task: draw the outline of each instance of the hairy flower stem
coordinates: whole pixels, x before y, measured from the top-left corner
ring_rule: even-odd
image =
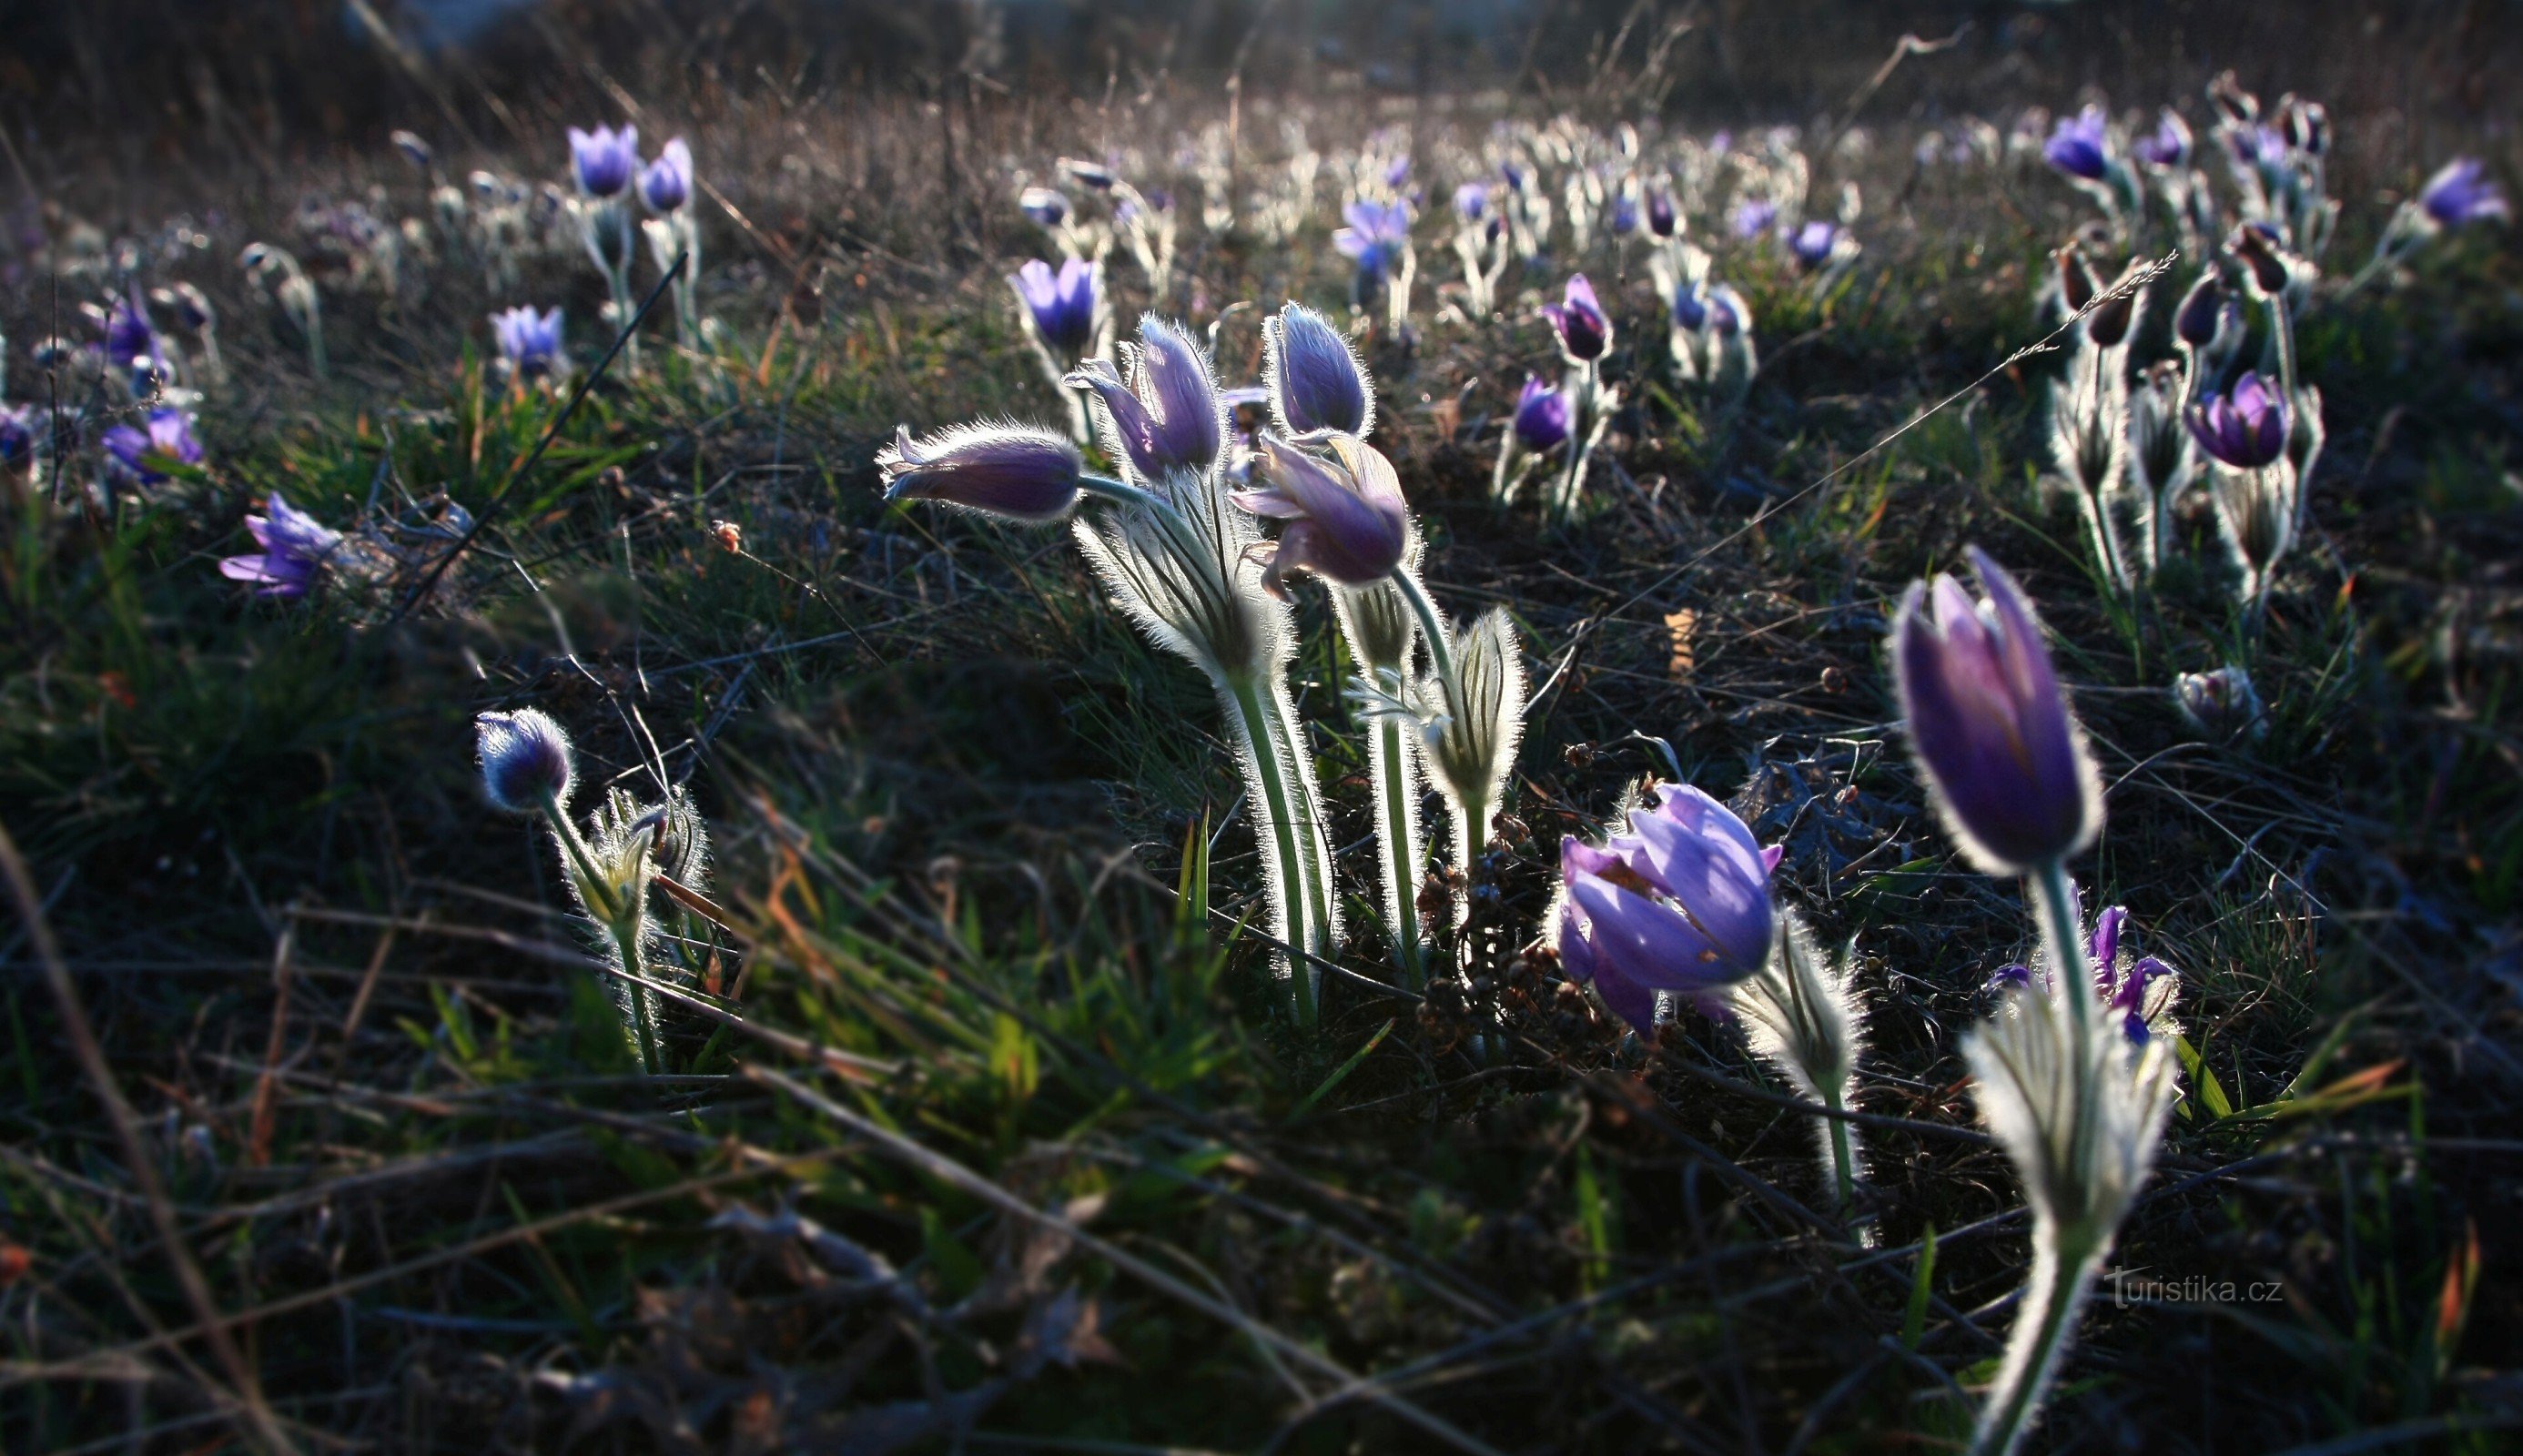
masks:
[[[2026,882],[2034,900],[2048,964],[2054,980],[2053,994],[2065,997],[2080,1046],[2090,1034],[2095,1016],[2092,1007],[2092,972],[2086,962],[2077,893],[2063,861],[2054,861],[2036,868]]]
[[[1250,674],[1231,674],[1217,684],[1233,727],[1243,741],[1243,758],[1254,778],[1255,797],[1265,815],[1278,873],[1272,879],[1287,943],[1300,954],[1290,957],[1292,1011],[1297,1024],[1309,1027],[1316,1021],[1318,969],[1303,957],[1327,955],[1330,918],[1328,863],[1310,782],[1299,756],[1303,741],[1283,690],[1265,686]]]
[[[1848,1123],[1838,1115],[1827,1119],[1838,1211],[1844,1215],[1854,1207],[1855,1171],[1852,1143]],[[1834,1114],[1846,1111],[1840,1090],[1825,1089],[1824,1100],[1826,1107]]]
[[[1984,1401],[1968,1456],[2011,1456],[2020,1446],[2049,1386],[2102,1261],[2106,1242],[2085,1231],[2035,1229],[2033,1263],[1996,1382]]]
[[[603,925],[621,957],[624,970],[638,981],[631,987],[633,1034],[643,1076],[661,1069],[656,1047],[656,1010],[652,994],[644,984],[648,974],[643,952],[642,905],[619,903],[607,878],[598,871],[593,854],[556,799],[546,793],[542,811],[575,869],[589,912]]]
[[[1389,718],[1376,723],[1370,741],[1379,861],[1388,932],[1404,988],[1415,993],[1425,989],[1426,973],[1415,902],[1417,885],[1425,853],[1421,841],[1411,758],[1412,742],[1401,721]]]

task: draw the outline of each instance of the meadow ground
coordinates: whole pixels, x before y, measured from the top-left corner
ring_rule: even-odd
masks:
[[[2495,1451],[2517,1430],[2517,1026],[2523,796],[2510,700],[2522,642],[2518,255],[2494,227],[2447,238],[2401,286],[2323,301],[2300,325],[2330,433],[2309,520],[2257,630],[2235,606],[2204,494],[2179,519],[2180,564],[2133,605],[2105,588],[2047,464],[2046,254],[2093,214],[2040,161],[1921,164],[1904,124],[1816,156],[1816,195],[1856,182],[1864,255],[1831,286],[1695,217],[1758,322],[1762,372],[1738,402],[1676,381],[1641,249],[1608,245],[1509,271],[1496,319],[1440,316],[1444,233],[1423,230],[1412,327],[1361,340],[1440,603],[1512,611],[1535,690],[1502,830],[1469,887],[1468,996],[1395,992],[1375,930],[1363,741],[1320,591],[1303,587],[1296,683],[1332,811],[1351,931],[1316,1027],[1291,1028],[1258,944],[1260,860],[1209,690],[1107,602],[1067,535],[883,503],[873,456],[892,433],[996,414],[1059,421],[1002,277],[1048,243],[1015,211],[1016,177],[1124,140],[1157,160],[1221,115],[1195,101],[1092,106],[800,104],[772,92],[697,125],[707,347],[679,348],[662,317],[564,419],[568,391],[511,389],[486,360],[492,307],[565,303],[581,378],[602,352],[601,280],[568,243],[523,242],[509,282],[436,230],[427,175],[390,153],[311,163],[285,185],[162,175],[36,211],[4,299],[12,399],[84,413],[86,443],[9,493],[0,810],[43,916],[10,923],[0,1149],[0,1445],[14,1451],[244,1449],[259,1408],[298,1450],[1958,1450],[2028,1258],[2020,1184],[1976,1120],[1958,1044],[2032,937],[2018,893],[1953,854],[1910,760],[1881,644],[1902,588],[1982,545],[2041,602],[2108,785],[2109,829],[2078,873],[2183,974],[2184,1100],[2036,1442],[2058,1450]],[[1833,1215],[1798,1104],[1731,1031],[1688,1012],[1643,1043],[1536,953],[1564,833],[1592,834],[1646,776],[1706,787],[1787,852],[1780,874],[1872,1004],[1857,1223]],[[711,825],[723,926],[685,922],[691,986],[662,1016],[662,1075],[639,1075],[547,839],[482,801],[472,717],[531,704],[568,725],[587,785],[686,783]],[[112,387],[24,353],[136,277],[207,292],[226,369],[197,404],[204,458],[145,491],[89,493]],[[1626,395],[1573,527],[1488,500],[1502,412],[1558,350],[1537,307],[1575,261],[1595,279],[1617,327],[1605,373]],[[1259,315],[1293,297],[1347,316],[1332,177],[1292,241],[1187,226],[1167,299],[1119,253],[1108,271],[1124,323],[1152,304],[1209,329],[1227,384],[1259,377]],[[1443,148],[1531,105],[1470,100],[1244,110],[1245,168],[1285,167],[1287,118],[1329,157],[1406,123],[1434,190]],[[369,544],[302,600],[260,600],[216,571],[271,492]],[[2204,742],[2173,712],[2173,675],[2246,661],[2269,711],[2264,738]],[[327,367],[230,260],[257,239],[299,248],[321,291]],[[313,240],[349,203],[417,224],[389,297]],[[85,1009],[158,1186],[141,1182],[38,970],[56,954]],[[437,168],[557,178],[551,156],[445,147]],[[2353,271],[2389,211],[2353,194],[2330,268]],[[2166,353],[2161,295],[2139,351]]]

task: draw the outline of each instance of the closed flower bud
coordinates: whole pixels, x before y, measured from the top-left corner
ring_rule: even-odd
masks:
[[[904,426],[894,443],[876,457],[886,488],[886,499],[932,499],[985,513],[1035,523],[1051,522],[1070,512],[1078,498],[1082,462],[1076,448],[1066,439],[1047,430],[1012,425],[960,425],[916,442]]]
[[[1598,302],[1594,288],[1581,272],[1568,279],[1562,304],[1545,305],[1543,310],[1559,339],[1563,351],[1572,361],[1585,362],[1598,359],[1607,352],[1612,336],[1612,325]]]
[[[693,189],[693,170],[690,149],[680,135],[666,142],[657,159],[642,171],[639,181],[642,200],[651,211],[659,213],[671,212],[685,207]]]
[[[2086,336],[2097,346],[2106,349],[2116,348],[2126,340],[2140,301],[2141,290],[2131,285],[2126,274],[2116,286],[2118,291],[2098,305],[2085,321]]]
[[[2227,244],[2228,251],[2243,266],[2256,291],[2262,297],[2275,297],[2284,293],[2294,275],[2294,260],[2275,238],[2261,226],[2247,222],[2236,228]]]
[[[1893,635],[1893,657],[1904,719],[1941,817],[1968,856],[1987,873],[2023,873],[2084,849],[2100,829],[2103,814],[2098,775],[2058,678],[2030,600],[1996,563],[1975,547],[1970,555],[1986,596],[1977,602],[1948,575],[1913,585],[1900,609]]]
[[[1316,311],[1291,302],[1264,326],[1264,378],[1274,415],[1281,428],[1296,436],[1327,432],[1362,437],[1371,432],[1374,410],[1370,380],[1348,339]]]
[[[567,734],[555,721],[540,710],[530,708],[511,712],[490,712],[477,716],[477,746],[486,794],[497,807],[514,813],[537,813],[551,808],[566,809],[574,777],[573,750]]]
[[[2226,741],[2239,735],[2261,736],[2268,730],[2265,710],[2247,670],[2233,664],[2203,673],[2181,673],[2175,680],[2171,694],[2180,717],[2196,731],[2212,741]]]
[[[2179,341],[2194,350],[2204,350],[2214,343],[2220,331],[2223,314],[2224,291],[2214,268],[2204,269],[2183,299],[2175,314],[2174,331]]]
[[[1139,346],[1126,348],[1128,378],[1104,359],[1092,360],[1066,380],[1071,386],[1093,389],[1105,405],[1115,454],[1125,457],[1141,477],[1153,482],[1173,471],[1206,472],[1216,463],[1223,438],[1224,405],[1205,353],[1179,326],[1151,314],[1142,320]]]
[[[1566,443],[1570,430],[1570,402],[1564,391],[1528,376],[1512,417],[1511,429],[1518,446],[1528,452],[1539,453],[1557,448]]]
[[[2077,245],[2071,242],[2061,247],[2053,255],[2062,291],[2063,302],[2070,313],[2080,313],[2089,305],[2100,291],[2099,281]]]

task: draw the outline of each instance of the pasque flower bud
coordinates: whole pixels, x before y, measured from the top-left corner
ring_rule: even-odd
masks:
[[[1264,378],[1274,415],[1282,428],[1295,436],[1330,432],[1362,437],[1371,432],[1374,410],[1371,384],[1350,342],[1318,312],[1292,302],[1264,325]]]
[[[2055,670],[2032,605],[2010,576],[1976,547],[1970,555],[1985,595],[1977,602],[1948,575],[1913,585],[1898,613],[1892,647],[1900,699],[1913,745],[1942,818],[1970,858],[1988,873],[2022,873],[2062,860],[2090,844],[2103,820],[2099,777]]]
[[[529,708],[510,712],[490,712],[477,716],[477,746],[486,794],[497,807],[514,813],[539,813],[551,806],[565,810],[574,779],[574,755],[568,735],[554,720],[540,710]]]
[[[1036,523],[1059,519],[1076,503],[1083,464],[1075,446],[1050,431],[1013,425],[960,425],[916,442],[904,426],[894,442],[876,456],[890,499],[933,499],[986,513]]]

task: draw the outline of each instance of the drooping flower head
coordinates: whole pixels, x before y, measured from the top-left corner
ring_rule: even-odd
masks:
[[[1593,286],[1583,273],[1575,273],[1567,280],[1562,303],[1543,305],[1544,312],[1557,336],[1564,352],[1572,361],[1585,362],[1598,359],[1607,352],[1612,336],[1612,323],[1599,304]]]
[[[538,709],[529,708],[511,712],[488,712],[477,716],[477,747],[486,794],[497,807],[515,814],[541,813],[548,804],[566,809],[574,778],[574,756],[569,736],[551,717]]]
[[[2472,158],[2457,158],[2433,174],[2420,192],[2420,205],[2426,216],[2440,227],[2451,228],[2489,218],[2506,218],[2509,205],[2495,182],[2485,177],[2482,162]]]
[[[2284,401],[2254,371],[2245,373],[2229,392],[2192,406],[2185,420],[2196,441],[2215,459],[2238,470],[2255,470],[2269,465],[2283,454],[2288,437],[2288,412]]]
[[[2031,603],[2010,576],[1976,547],[1970,556],[1984,594],[1977,602],[1948,574],[1912,586],[1899,610],[1891,644],[1901,706],[1913,745],[1946,827],[1975,864],[1990,874],[2023,873],[2072,855],[2091,843],[2104,820],[2099,778],[2051,659]]]
[[[1375,412],[1370,378],[1349,340],[1317,311],[1289,302],[1275,318],[1264,320],[1264,378],[1274,417],[1284,431],[1301,436],[1331,432],[1362,437],[1370,433]]]
[[[1397,199],[1387,203],[1364,200],[1349,203],[1343,211],[1347,225],[1335,231],[1332,240],[1337,253],[1356,260],[1359,280],[1380,283],[1398,262],[1409,239],[1410,211],[1408,202]]]
[[[568,129],[575,179],[581,191],[591,198],[607,199],[620,195],[633,181],[640,169],[637,126],[626,125],[618,130],[600,126],[591,133],[574,127]]]
[[[245,523],[262,550],[256,553],[225,558],[218,564],[222,575],[231,580],[255,584],[257,596],[293,599],[307,594],[323,563],[341,546],[342,536],[293,507],[275,490],[268,498],[265,517],[248,516]]]
[[[685,139],[678,135],[667,142],[656,159],[642,171],[639,178],[639,189],[643,202],[650,211],[662,214],[672,212],[684,207],[691,196],[694,175],[690,150]]]
[[[1469,181],[1456,186],[1452,195],[1452,206],[1457,216],[1465,222],[1477,222],[1483,220],[1489,210],[1490,204],[1488,184],[1478,181]]]
[[[1093,349],[1098,320],[1099,279],[1096,266],[1072,258],[1064,259],[1057,269],[1041,259],[1028,259],[1009,280],[1038,336],[1052,352],[1065,361],[1074,361]]]
[[[1378,451],[1354,436],[1336,434],[1328,437],[1329,460],[1264,435],[1255,470],[1262,488],[1231,493],[1230,499],[1243,510],[1287,522],[1264,562],[1264,585],[1281,593],[1286,576],[1304,570],[1347,586],[1366,586],[1391,575],[1407,549],[1410,528],[1407,505],[1391,463]]]
[[[553,372],[563,358],[563,314],[557,305],[542,315],[529,305],[518,305],[490,315],[498,355],[519,378],[539,378]]]
[[[158,462],[170,461],[185,465],[199,464],[205,453],[192,432],[192,416],[179,410],[164,407],[150,411],[145,429],[126,424],[116,425],[102,438],[110,469],[119,477],[141,486],[155,486],[170,478]]]
[[[1630,814],[1627,832],[1613,834],[1599,848],[1568,835],[1561,845],[1561,895],[1555,925],[1561,962],[1572,979],[1592,983],[1612,1010],[1642,1030],[1651,1025],[1656,992],[1702,995],[1756,973],[1768,959],[1776,923],[1768,883],[1784,850],[1759,846],[1748,827],[1723,804],[1690,785],[1660,784],[1651,789],[1652,803]]]
[[[426,140],[410,130],[397,129],[390,133],[389,141],[414,168],[428,170],[434,164],[434,151]]]
[[[2076,117],[2060,118],[2042,150],[2046,161],[2062,172],[2088,181],[2101,180],[2107,173],[2109,163],[2105,114],[2099,105],[2087,105]]]
[[[1083,465],[1077,448],[1062,435],[1017,424],[961,424],[916,442],[904,426],[893,443],[876,456],[890,500],[928,499],[1024,522],[1047,523],[1066,515],[1076,503]]]
[[[1558,448],[1567,441],[1570,431],[1570,402],[1564,391],[1528,375],[1512,416],[1511,428],[1518,445],[1527,452],[1540,453]]]
[[[1139,344],[1123,346],[1127,373],[1103,359],[1090,360],[1066,380],[1069,385],[1093,389],[1104,404],[1115,453],[1123,457],[1143,479],[1154,482],[1178,469],[1204,473],[1217,461],[1223,440],[1225,408],[1205,352],[1177,325],[1151,313],[1142,319]]]

